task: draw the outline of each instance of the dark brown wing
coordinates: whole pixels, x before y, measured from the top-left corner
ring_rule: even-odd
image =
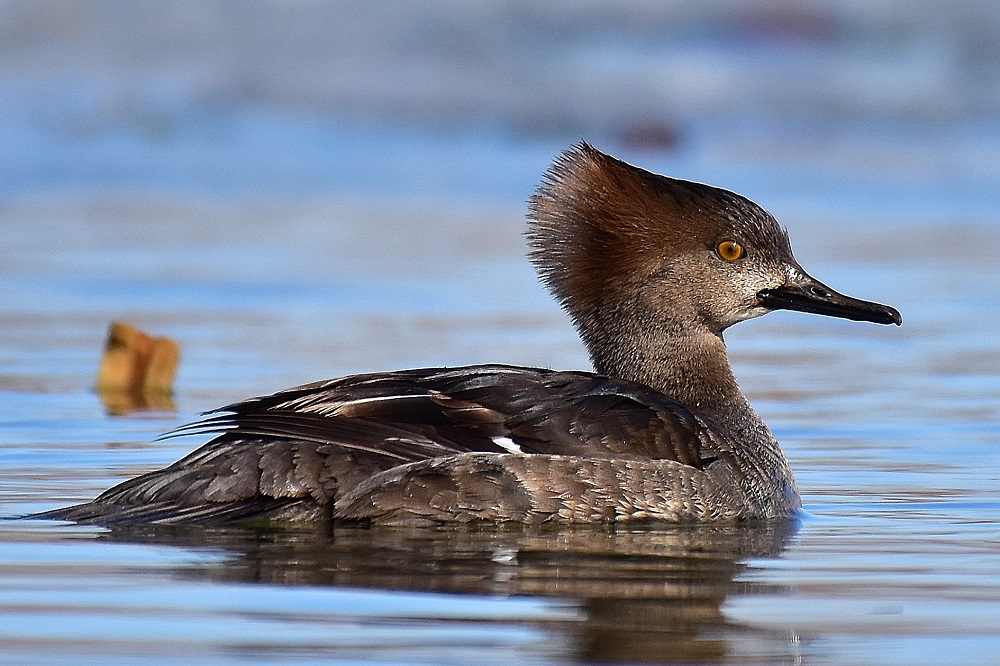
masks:
[[[560,454],[590,457],[625,456],[675,460],[699,468],[716,456],[716,442],[708,426],[683,406],[643,385],[584,372],[562,372],[502,365],[485,365],[447,369],[426,369],[352,376],[302,387],[227,406],[206,419],[179,430],[172,434],[226,432],[225,436],[258,437],[312,441],[383,454],[389,465],[469,451],[505,453],[516,447],[523,453]]]
[[[46,517],[97,522],[190,522],[267,514],[302,518],[328,514],[334,501],[377,473],[408,463],[476,452],[562,455],[597,459],[670,460],[701,470],[720,456],[719,442],[710,428],[687,409],[643,385],[586,373],[492,365],[445,369],[427,369],[352,376],[301,387],[231,405],[169,435],[220,433],[215,439],[173,465],[126,482],[107,491],[91,503],[42,514]]]

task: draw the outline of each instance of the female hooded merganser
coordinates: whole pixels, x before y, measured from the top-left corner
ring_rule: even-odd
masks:
[[[89,503],[39,514],[43,517],[98,523],[187,523],[264,517],[282,520],[368,520],[381,523],[427,523],[483,520],[534,523],[650,520],[701,521],[791,517],[801,505],[791,470],[775,438],[741,393],[729,364],[722,333],[730,325],[782,308],[884,324],[902,323],[894,308],[841,295],[807,275],[793,258],[787,236],[769,213],[740,195],[706,185],[669,178],[634,167],[582,143],[566,151],[550,168],[530,203],[528,236],[532,259],[542,279],[570,315],[589,352],[597,374],[497,365],[423,369],[350,376],[299,387],[227,406],[171,434],[217,433],[215,438],[175,464],[119,484]]]

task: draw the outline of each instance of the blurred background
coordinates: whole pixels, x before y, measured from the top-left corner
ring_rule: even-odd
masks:
[[[562,321],[521,257],[524,203],[555,154],[580,139],[655,171],[712,183],[751,196],[788,225],[805,266],[860,252],[877,264],[912,258],[977,260],[979,239],[991,237],[1000,185],[1000,5],[990,2],[811,0],[358,3],[287,0],[131,2],[127,0],[2,0],[0,4],[0,272],[11,287],[5,308],[30,316],[26,323],[70,331],[65,347],[98,344],[106,321],[123,317],[199,344],[207,317],[238,355],[288,339],[304,352],[296,366],[262,384],[306,378],[311,373],[369,369],[382,364],[453,363],[490,360],[586,365],[586,358],[563,322],[552,340],[539,331]],[[807,230],[832,225],[843,231],[813,243]],[[516,345],[507,355],[501,340],[482,345],[483,330]],[[217,388],[226,364],[207,358]],[[895,295],[863,284],[861,296]],[[308,359],[330,359],[325,366],[300,365]],[[255,362],[240,355],[234,368]]]
[[[680,169],[752,183],[765,171],[794,169],[797,190],[817,180],[862,187],[870,197],[887,187],[982,192],[995,168],[1000,100],[1000,7],[987,0],[940,4],[922,0],[874,3],[846,0],[495,2],[419,2],[392,4],[289,0],[128,2],[122,1],[0,1],[0,134],[2,193],[9,195],[112,189],[248,194],[384,193],[511,200],[529,192],[549,151],[581,139]]]
[[[788,228],[800,264],[836,290],[899,307],[901,329],[781,312],[732,328],[725,336],[740,384],[782,443],[796,473],[807,513],[796,537],[733,578],[731,552],[706,611],[677,602],[702,595],[703,547],[691,577],[657,570],[594,629],[609,654],[587,652],[588,634],[565,610],[589,617],[595,606],[565,584],[576,564],[557,539],[544,575],[560,598],[504,612],[496,598],[536,590],[537,573],[491,541],[474,579],[493,582],[483,599],[415,597],[411,607],[369,590],[371,577],[357,577],[358,592],[261,584],[309,568],[300,553],[276,557],[221,540],[189,549],[119,544],[102,530],[28,521],[0,521],[0,651],[16,663],[170,657],[178,663],[341,657],[348,662],[381,654],[398,663],[640,661],[619,647],[624,618],[639,618],[636,643],[665,646],[656,659],[683,661],[645,594],[664,595],[665,607],[697,624],[666,623],[718,663],[931,664],[994,664],[1000,647],[1000,505],[1000,341],[994,304],[1000,283],[995,250],[1000,207],[1000,4],[991,0],[562,0],[355,2],[296,0],[0,0],[0,513],[10,517],[86,500],[125,478],[171,463],[199,444],[188,439],[154,440],[157,434],[228,402],[350,372],[495,361],[562,368],[590,367],[577,335],[524,260],[524,204],[555,155],[580,139],[652,171],[732,189],[760,203]],[[108,324],[114,319],[178,340],[183,350],[173,400],[136,413],[102,402],[93,390]],[[414,575],[413,589],[439,589],[439,561],[465,562],[466,552],[446,538],[437,546],[399,549],[432,557],[429,567],[359,549],[359,571],[383,559]],[[611,578],[635,582],[633,551],[598,540],[593,589],[617,597]],[[249,586],[213,583],[211,559],[248,563]],[[337,558],[316,560],[319,573],[354,571]],[[654,533],[650,553],[676,553]],[[469,634],[454,631],[459,616],[470,620]]]

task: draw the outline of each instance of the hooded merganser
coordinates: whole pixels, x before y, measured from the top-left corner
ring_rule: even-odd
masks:
[[[533,523],[649,520],[698,521],[791,517],[801,505],[790,467],[775,438],[741,392],[729,365],[722,333],[730,325],[782,308],[884,324],[902,323],[894,308],[841,295],[806,274],[793,257],[787,236],[769,213],[740,195],[714,187],[657,175],[622,162],[582,142],[557,158],[530,202],[528,236],[531,258],[543,280],[569,314],[589,352],[597,374],[499,365],[425,369],[358,375],[312,384],[230,405],[168,435],[214,433],[216,437],[175,464],[122,483],[88,503],[38,514],[42,517],[98,523],[186,523],[263,517],[282,520],[368,520],[381,523],[428,523],[482,520]]]

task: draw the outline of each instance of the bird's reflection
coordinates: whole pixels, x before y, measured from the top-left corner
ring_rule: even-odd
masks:
[[[761,649],[790,656],[787,638],[728,622],[719,608],[728,596],[747,592],[747,585],[735,580],[750,558],[777,557],[795,532],[795,522],[784,521],[744,525],[703,525],[606,527],[514,528],[401,528],[341,526],[302,530],[157,526],[117,526],[102,538],[135,543],[151,543],[222,552],[226,557],[179,568],[178,575],[228,581],[511,596],[554,597],[579,608],[581,620],[546,628],[560,633],[560,642],[571,647],[570,659],[585,662],[661,662],[712,663],[732,657],[735,643],[749,641]]]

